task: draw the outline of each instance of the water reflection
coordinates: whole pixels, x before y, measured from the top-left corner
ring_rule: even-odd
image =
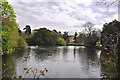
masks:
[[[6,55],[2,56],[2,77],[4,78],[8,78],[12,77],[13,74],[17,72],[16,71],[15,69],[17,65],[17,61],[21,60],[23,56],[24,54],[25,56],[25,51],[16,51],[15,54],[10,55]]]
[[[32,67],[34,69],[44,69],[45,67],[48,68],[49,72],[43,77],[48,78],[100,78],[100,72],[101,74],[100,65],[99,61],[100,62],[98,54],[100,51],[101,50],[89,49],[88,49],[82,46],[40,46],[38,47],[30,46],[26,52],[23,56],[22,54],[20,59],[19,57],[20,55],[19,55],[17,51],[15,54],[18,54],[18,55],[15,56],[11,58],[11,62],[15,64],[14,65],[12,64],[14,67],[15,72],[20,75],[23,75],[24,77],[24,67]],[[30,75],[32,76],[26,76],[27,78],[31,78],[34,76]],[[2,61],[5,62],[6,59]],[[9,61],[9,58],[8,59]]]
[[[47,47],[38,47],[34,49],[32,49],[32,53],[33,53],[35,54],[31,54],[34,56],[36,56],[34,57],[38,60],[37,61],[41,60],[42,61],[48,58],[48,57],[53,55],[59,51],[56,47],[52,46],[53,47],[48,46],[50,47],[45,48]]]
[[[76,59],[76,47],[75,45],[73,53],[74,55],[74,59]]]

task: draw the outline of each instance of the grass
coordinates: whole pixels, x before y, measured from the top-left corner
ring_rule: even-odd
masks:
[[[68,43],[67,46],[83,46],[85,44],[83,43]]]

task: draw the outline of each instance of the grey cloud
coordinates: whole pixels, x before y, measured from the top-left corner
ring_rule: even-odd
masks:
[[[70,11],[68,7],[68,9],[63,9],[61,6],[61,4],[63,4],[69,6],[65,3],[61,2],[60,3],[58,2],[27,2],[29,3],[25,2],[15,2],[17,3],[13,3],[13,5],[11,6],[13,6],[15,10],[17,15],[18,15],[18,24],[22,25],[20,26],[21,30],[26,24],[30,24],[31,25],[33,29],[38,28],[41,26],[51,26],[52,29],[52,26],[56,27],[58,30],[62,27],[60,26],[68,27],[67,23],[68,24],[73,22],[71,21],[75,19],[79,24],[79,20],[80,21],[81,21],[85,22],[89,20],[91,20],[91,16],[89,16],[89,12],[88,11],[88,15],[82,15],[81,17],[82,10],[86,9],[91,9],[94,16],[96,12],[97,13],[102,15],[100,16],[95,16],[95,19],[99,20],[99,21],[94,24],[102,24],[100,25],[104,24],[101,20],[104,20],[104,22],[106,22],[105,19],[103,18],[109,18],[116,14],[117,13],[117,10],[116,7],[110,7],[110,9],[115,9],[116,11],[108,12],[102,12],[98,9],[102,7],[103,6],[97,6],[95,2],[94,1],[91,5],[85,6],[85,4],[75,4],[79,7],[71,6],[69,5],[70,8],[74,10],[72,11]],[[72,20],[70,21],[72,22],[68,22],[63,20],[63,21],[59,21],[53,20],[55,18],[51,18],[51,20],[50,21],[50,16],[55,14],[55,15],[59,14],[57,13],[65,14],[71,18],[67,18]],[[82,24],[80,24],[79,26],[75,26],[78,25],[77,23],[76,25],[71,25],[76,28],[80,28]],[[83,9],[79,11],[76,11],[80,8],[81,8]],[[63,17],[62,19],[64,19],[65,16],[60,16]],[[58,18],[60,17],[56,16],[53,17],[58,17]],[[65,12],[67,13],[64,13]]]

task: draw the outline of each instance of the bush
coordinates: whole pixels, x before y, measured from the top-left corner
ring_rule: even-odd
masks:
[[[17,41],[19,37],[18,29],[16,28],[11,28],[10,26],[4,25],[2,27],[2,54],[8,54],[14,52],[15,48],[19,46],[18,45]]]
[[[18,47],[19,49],[23,49],[27,48],[27,46],[26,48],[27,44],[25,40],[20,37],[19,36],[18,43]]]
[[[62,46],[66,45],[66,41],[62,38],[58,38],[57,45],[62,45]]]
[[[88,48],[92,48],[96,47],[96,42],[98,41],[96,41],[92,38],[87,38],[85,41],[84,45],[86,45],[84,46]]]

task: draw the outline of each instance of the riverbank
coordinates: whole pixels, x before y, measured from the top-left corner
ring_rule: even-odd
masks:
[[[68,43],[65,45],[70,46],[84,46],[84,43]]]

